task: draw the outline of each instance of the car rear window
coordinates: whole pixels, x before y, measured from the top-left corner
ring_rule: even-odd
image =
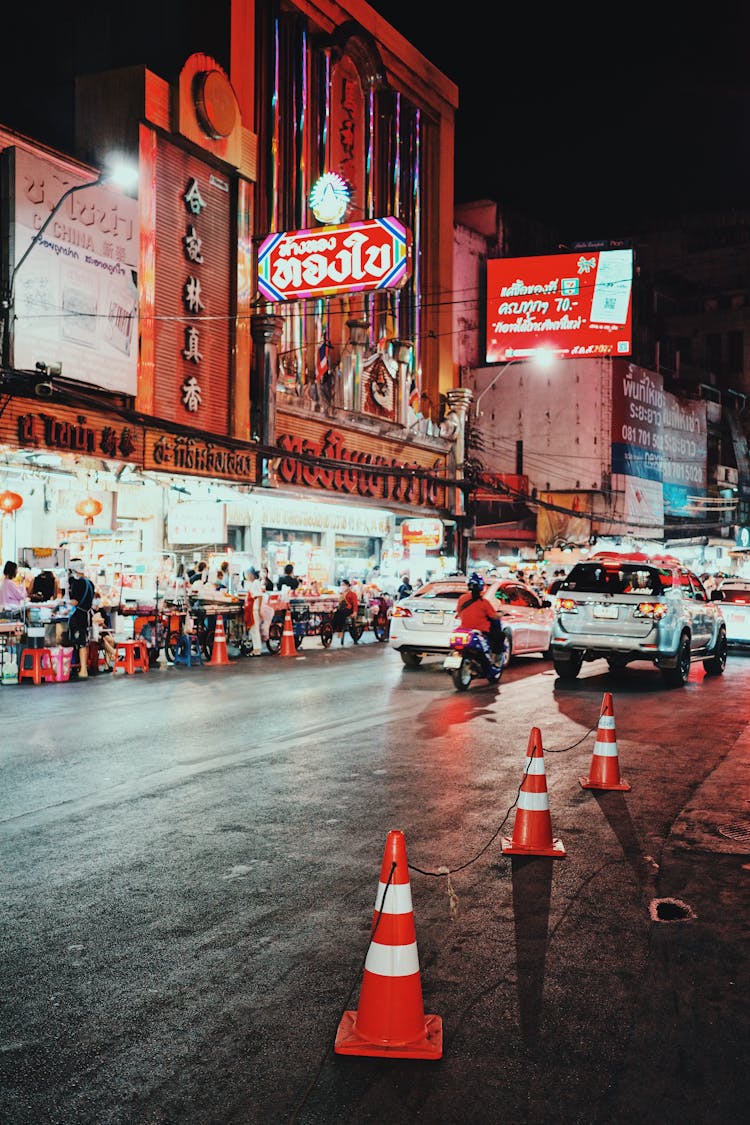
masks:
[[[412,595],[421,599],[426,599],[439,598],[445,600],[450,600],[457,601],[462,594],[466,592],[467,588],[463,585],[459,586],[436,583],[431,583],[426,585]]]
[[[737,604],[750,604],[750,588],[746,589],[730,588],[723,587],[720,592],[722,596],[721,600]]]
[[[634,593],[649,596],[659,596],[664,590],[663,574],[657,568],[645,564],[611,563],[590,562],[576,564],[561,585],[558,594],[563,590],[591,593],[628,594]]]

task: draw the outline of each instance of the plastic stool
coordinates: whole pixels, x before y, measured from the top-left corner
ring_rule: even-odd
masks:
[[[128,639],[123,641],[117,641],[115,647],[115,657],[113,671],[123,670],[127,674],[134,674],[137,669],[147,673],[149,669],[148,647],[145,641]]]
[[[173,664],[190,667],[193,663],[203,665],[203,660],[199,645],[195,635],[183,634],[180,638],[178,642],[174,657]]]
[[[26,648],[22,650],[19,664],[18,683],[25,679],[31,679],[36,686],[44,682],[52,683],[56,682],[55,674],[52,663],[52,655],[49,647],[41,648]]]

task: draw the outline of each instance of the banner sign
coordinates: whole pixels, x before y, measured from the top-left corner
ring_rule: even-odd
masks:
[[[411,274],[412,237],[397,218],[389,217],[314,229],[271,234],[261,244],[258,256],[258,290],[263,297],[274,302],[382,289],[401,289]]]
[[[500,258],[487,260],[487,319],[486,362],[490,363],[531,356],[540,348],[568,357],[630,355],[632,347],[632,302],[633,252],[629,249],[521,258]]]

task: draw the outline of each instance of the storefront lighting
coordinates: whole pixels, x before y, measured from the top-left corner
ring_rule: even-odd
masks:
[[[9,490],[0,493],[0,511],[4,515],[13,513],[22,507],[24,501],[22,495]]]

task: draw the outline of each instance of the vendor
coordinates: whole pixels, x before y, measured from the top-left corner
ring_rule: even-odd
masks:
[[[27,601],[27,588],[17,581],[18,565],[11,560],[7,560],[3,569],[3,578],[0,584],[0,610],[19,610]]]
[[[30,595],[30,600],[35,603],[42,602],[49,602],[60,598],[60,587],[56,577],[52,570],[46,569],[36,575],[33,580]]]

